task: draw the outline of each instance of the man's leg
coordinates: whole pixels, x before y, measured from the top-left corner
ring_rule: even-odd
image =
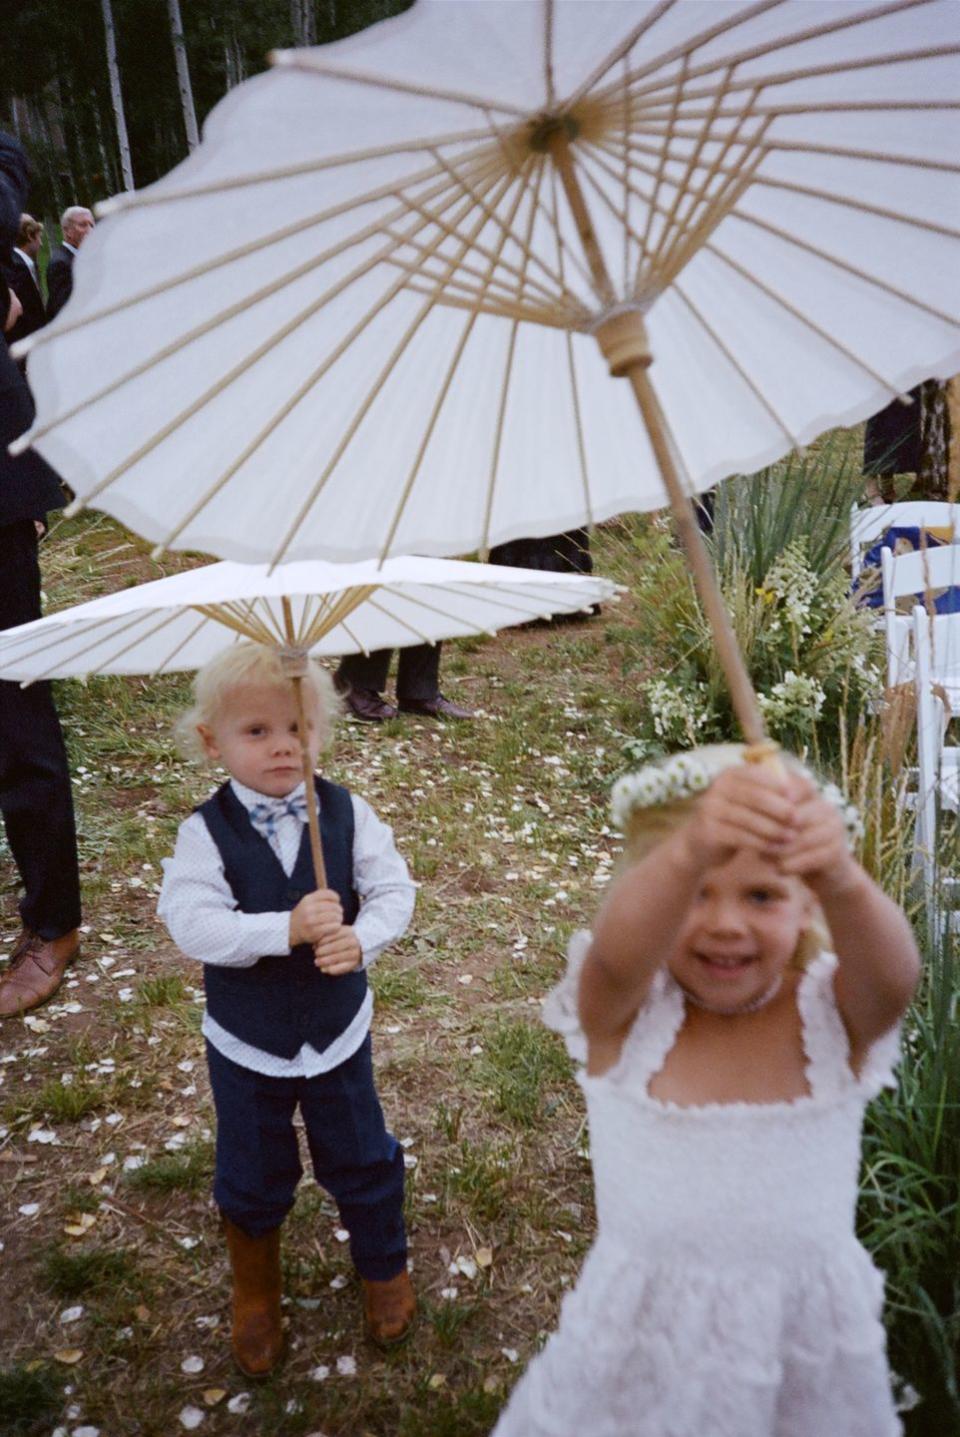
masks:
[[[341,661],[335,676],[336,685],[341,692],[345,693],[347,705],[356,717],[369,722],[379,722],[396,717],[397,709],[383,698],[393,650],[386,649],[373,652],[368,655],[360,654],[345,656]]]
[[[0,805],[8,841],[25,890],[19,906],[25,933],[0,988],[0,1017],[24,1011],[49,998],[59,986],[66,967],[75,954],[81,913],[75,825],[70,778],[63,737],[49,683],[37,683],[25,689],[12,682],[0,682]],[[0,527],[0,630],[40,617],[40,579],[35,526],[30,520]]]
[[[433,645],[423,644],[400,649],[397,678],[397,700],[400,710],[435,717],[468,718],[473,716],[471,711],[452,702],[440,692],[439,683],[442,643],[438,642]]]

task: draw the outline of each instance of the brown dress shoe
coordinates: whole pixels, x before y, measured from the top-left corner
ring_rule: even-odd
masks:
[[[404,1270],[394,1277],[386,1281],[362,1280],[365,1322],[370,1339],[380,1348],[390,1348],[404,1341],[408,1334],[416,1312],[416,1299],[408,1272]]]
[[[21,1015],[45,1002],[54,995],[61,984],[67,967],[75,958],[79,950],[79,931],[74,929],[58,938],[47,940],[25,928],[11,956],[11,962],[0,984],[0,1017]]]
[[[223,1223],[233,1276],[232,1333],[232,1353],[237,1365],[246,1376],[253,1378],[265,1377],[274,1369],[283,1355],[284,1341],[281,1319],[280,1227],[258,1237],[252,1237],[223,1215]]]
[[[437,718],[446,718],[460,720],[469,719],[475,716],[474,711],[459,705],[439,693],[431,700],[411,699],[399,699],[399,711]]]
[[[351,713],[361,721],[377,723],[396,718],[398,713],[397,708],[384,699],[375,689],[351,689],[346,696],[346,703]]]

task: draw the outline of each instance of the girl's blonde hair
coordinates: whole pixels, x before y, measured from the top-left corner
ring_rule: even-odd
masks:
[[[180,748],[189,758],[206,759],[204,747],[197,730],[198,724],[213,726],[231,692],[247,685],[262,685],[289,690],[291,681],[284,669],[279,651],[270,646],[242,640],[222,650],[198,671],[193,682],[194,704],[177,721],[175,731]],[[318,725],[322,750],[330,744],[334,724],[342,706],[331,676],[314,659],[308,659],[303,682],[316,701]]]
[[[625,867],[642,861],[659,845],[683,827],[691,818],[700,793],[693,793],[685,796],[667,798],[662,801],[633,806],[622,820],[624,849],[621,865]],[[718,743],[697,748],[691,755],[709,774],[711,782],[727,768],[744,761],[745,745],[733,743]],[[810,923],[800,934],[791,965],[802,970],[829,944],[829,938],[823,918]],[[811,769],[794,755],[783,753],[777,756],[791,769],[811,779],[819,785],[820,781]]]

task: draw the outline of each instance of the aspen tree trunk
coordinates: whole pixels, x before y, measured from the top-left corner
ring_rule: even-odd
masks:
[[[181,103],[188,148],[191,152],[200,143],[183,31],[179,0],[168,0],[168,9]]]
[[[316,27],[313,0],[291,0],[291,23],[295,40],[296,46],[308,46],[316,44]]]
[[[244,57],[234,28],[224,40],[224,69],[226,86],[228,91],[245,79]]]
[[[120,159],[120,165],[124,190],[132,190],[134,185],[129,142],[126,127],[117,57],[115,31],[111,0],[101,0],[105,34],[107,64]]]
[[[116,190],[116,183],[115,166],[105,144],[100,115],[99,107],[94,106],[92,112],[101,164],[104,185],[112,191]]]

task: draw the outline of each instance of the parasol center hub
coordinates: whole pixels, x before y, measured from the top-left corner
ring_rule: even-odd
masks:
[[[306,677],[308,670],[308,652],[305,647],[289,645],[279,649],[278,653],[282,669],[285,676],[290,679]]]
[[[571,112],[544,113],[531,121],[528,132],[530,149],[539,153],[549,152],[556,140],[560,139],[570,142],[576,139],[581,131],[581,123]]]
[[[623,377],[635,366],[649,367],[653,359],[643,314],[638,309],[628,309],[609,315],[596,326],[594,332],[612,375],[616,377]]]

